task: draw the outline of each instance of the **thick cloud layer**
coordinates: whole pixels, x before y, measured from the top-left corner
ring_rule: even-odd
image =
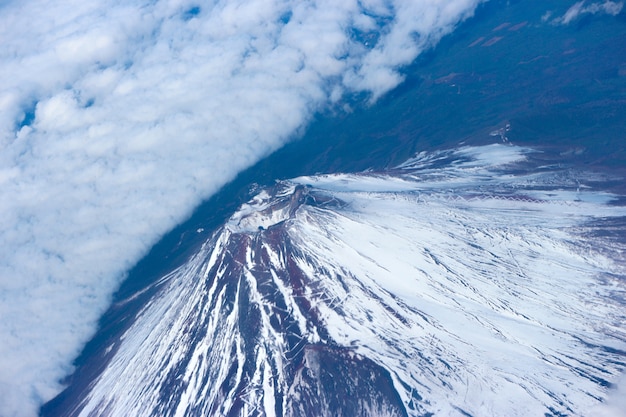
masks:
[[[10,0],[0,3],[0,191],[0,381],[0,416],[36,415],[37,406],[60,391],[58,380],[71,371],[71,361],[95,329],[96,322],[124,274],[161,235],[183,219],[198,204],[243,169],[282,145],[304,126],[315,111],[340,99],[345,92],[368,91],[374,100],[403,79],[397,71],[473,12],[479,0],[317,0],[237,0],[202,2],[187,0],[77,1]]]

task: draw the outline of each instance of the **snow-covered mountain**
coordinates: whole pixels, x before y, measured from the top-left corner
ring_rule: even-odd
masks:
[[[533,151],[512,146],[494,145],[428,154],[424,153],[391,171],[302,177],[264,189],[215,231],[193,258],[154,284],[159,288],[118,342],[109,347],[107,365],[76,403],[70,415],[160,416],[589,416],[601,407],[614,383],[626,369],[626,263],[623,243],[604,232],[611,229],[623,238],[625,207],[612,203],[614,196],[588,187],[589,177],[533,162]]]

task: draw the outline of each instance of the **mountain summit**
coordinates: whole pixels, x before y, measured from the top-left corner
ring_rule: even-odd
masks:
[[[107,349],[111,357],[103,371],[73,404],[71,415],[272,416],[379,416],[588,415],[606,399],[610,386],[626,368],[626,336],[623,329],[624,311],[619,305],[625,294],[623,252],[593,236],[626,213],[626,208],[611,203],[612,195],[582,189],[574,173],[533,165],[531,150],[511,146],[495,145],[420,155],[399,167],[388,171],[306,177],[280,182],[258,194],[209,237],[194,257],[155,284],[159,288],[122,337]]]

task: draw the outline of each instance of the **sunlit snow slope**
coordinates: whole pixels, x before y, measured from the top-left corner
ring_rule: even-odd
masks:
[[[157,295],[148,303],[120,341],[110,348],[111,361],[72,410],[73,415],[288,416],[490,416],[592,415],[626,367],[626,279],[623,246],[598,232],[623,225],[626,208],[611,203],[612,195],[588,189],[576,173],[533,165],[531,150],[497,145],[422,155],[389,172],[297,178],[261,192],[230,219],[186,264],[160,280]]]

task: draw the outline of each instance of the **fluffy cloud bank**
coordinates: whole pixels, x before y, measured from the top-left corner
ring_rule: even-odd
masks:
[[[480,0],[347,0],[343,1],[235,0],[200,2],[189,0],[121,0],[77,1],[10,0],[0,3],[0,186],[0,341],[0,416],[35,416],[39,405],[60,391],[58,380],[71,371],[71,363],[93,331],[112,294],[125,272],[167,231],[238,172],[284,144],[319,109],[341,98],[345,92],[367,91],[373,100],[403,80],[398,70],[472,14]]]

